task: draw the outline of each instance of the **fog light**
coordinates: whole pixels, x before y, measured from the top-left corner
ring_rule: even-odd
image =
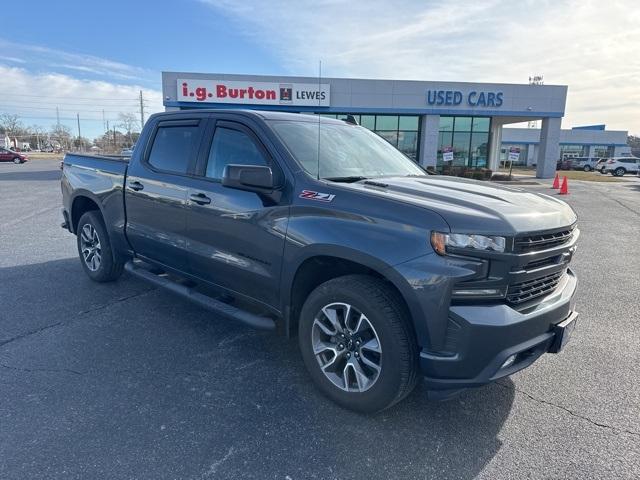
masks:
[[[502,365],[501,368],[502,369],[508,368],[509,367],[514,364],[517,356],[517,354],[516,354],[509,356]]]
[[[502,291],[499,289],[454,289],[452,292],[453,295],[458,296],[502,296]]]

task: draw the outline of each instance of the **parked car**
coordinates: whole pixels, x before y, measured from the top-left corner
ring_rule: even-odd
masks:
[[[637,173],[640,169],[640,158],[632,157],[615,157],[608,160],[605,165],[604,173],[610,173],[615,176],[622,176],[627,173]]]
[[[582,170],[586,172],[594,171],[596,164],[600,161],[599,157],[577,157],[572,159],[572,170]]]
[[[569,158],[564,158],[566,159],[558,160],[557,162],[556,169],[559,170],[571,170],[572,168],[573,163],[573,159]]]
[[[17,164],[20,164],[28,161],[28,156],[22,153],[9,149],[0,146],[0,161],[11,161]]]
[[[365,128],[335,119],[278,112],[238,110],[196,110],[159,113],[148,118],[131,160],[70,153],[65,156],[62,179],[64,227],[75,234],[81,266],[94,282],[115,281],[124,270],[233,320],[296,336],[311,379],[323,393],[344,407],[363,412],[379,411],[405,398],[422,375],[430,396],[445,398],[461,390],[486,384],[529,366],[545,353],[561,351],[576,323],[574,296],[577,280],[569,266],[579,235],[575,213],[566,203],[546,195],[480,181],[428,174],[386,141]]]
[[[121,150],[120,155],[127,157],[131,157],[133,154],[133,148],[125,148]]]
[[[606,164],[609,159],[610,158],[600,158],[597,162],[594,168],[594,169],[602,174],[606,173],[604,172]]]

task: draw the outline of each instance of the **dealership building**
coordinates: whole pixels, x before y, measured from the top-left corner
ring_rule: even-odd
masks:
[[[563,156],[611,156],[622,153],[626,145],[626,132],[610,132],[599,126],[569,130],[561,130],[561,121],[565,111],[567,86],[515,84],[329,78],[162,72],[163,102],[166,110],[204,108],[247,108],[318,114],[340,118],[353,115],[361,125],[374,131],[423,166],[439,168],[447,162],[456,166],[497,168],[501,160],[518,155],[518,164],[536,165],[537,177],[546,178],[554,176],[557,160]],[[538,121],[540,129],[508,128],[509,124]]]

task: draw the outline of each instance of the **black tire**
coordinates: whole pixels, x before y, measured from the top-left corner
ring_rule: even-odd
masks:
[[[617,167],[613,173],[616,176],[624,176],[624,175],[626,172],[625,168],[619,167],[618,168]]]
[[[418,377],[418,350],[414,332],[410,324],[409,315],[399,295],[382,280],[364,275],[348,275],[330,280],[317,287],[309,296],[305,302],[300,315],[299,326],[299,343],[303,359],[313,381],[324,394],[343,407],[359,412],[370,413],[386,409],[405,398],[415,387]],[[377,335],[381,350],[378,376],[369,388],[363,391],[346,391],[338,387],[325,375],[313,350],[312,335],[316,316],[328,305],[337,302],[349,304],[365,316]],[[366,352],[360,351],[360,355],[365,356]],[[357,356],[354,351],[354,361]]]
[[[16,164],[21,164],[22,162],[22,160],[18,157],[16,157],[13,159],[13,163]]]
[[[585,165],[583,168],[584,171],[586,172],[590,172],[592,169],[592,167],[588,165]]]
[[[84,213],[79,220],[76,232],[77,238],[77,246],[80,260],[85,273],[93,280],[97,282],[108,282],[116,280],[122,275],[124,267],[124,261],[117,259],[111,247],[109,237],[100,212],[95,210]],[[99,242],[100,262],[98,267],[94,270],[92,270],[91,262],[86,260],[83,251],[83,232],[86,226],[89,231],[93,229]]]

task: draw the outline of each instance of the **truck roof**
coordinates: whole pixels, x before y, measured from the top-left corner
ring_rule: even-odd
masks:
[[[238,114],[251,117],[258,118],[262,120],[288,120],[318,122],[318,116],[314,114],[308,114],[284,112],[264,110],[240,109],[231,108],[223,109],[199,109],[182,110],[168,111],[157,113],[153,116],[170,116],[189,115],[195,112],[204,113],[227,113]],[[322,117],[323,123],[331,123],[344,124],[342,120],[333,119],[328,117]]]

